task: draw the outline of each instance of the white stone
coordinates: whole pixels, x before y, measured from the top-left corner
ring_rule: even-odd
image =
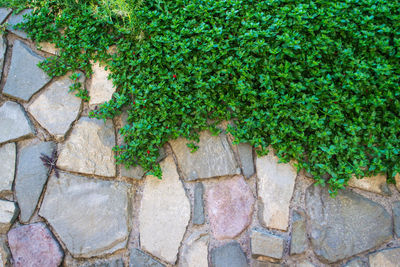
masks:
[[[180,245],[190,218],[190,204],[178,174],[172,155],[168,157],[160,163],[163,174],[162,179],[152,176],[146,176],[139,216],[139,221],[140,239],[142,248],[152,254],[172,264],[175,263]]]
[[[15,143],[11,143],[0,146],[0,191],[11,191],[15,173],[16,155],[16,147]]]
[[[18,213],[18,210],[14,202],[9,201],[5,200],[0,200],[0,233],[2,234],[6,233],[15,219]]]
[[[20,138],[24,137],[33,136],[34,130],[31,124],[29,119],[28,119],[22,106],[15,102],[7,101],[0,108],[0,143],[16,140]]]
[[[90,84],[88,88],[90,98],[89,105],[98,105],[110,100],[112,96],[115,91],[115,87],[113,85],[112,80],[109,80],[108,77],[110,73],[108,70],[105,70],[105,66],[102,66],[97,62],[92,65],[93,72]]]
[[[285,231],[287,230],[289,221],[289,208],[294,188],[295,181],[297,173],[296,168],[289,163],[284,164],[282,163],[278,163],[278,157],[274,155],[272,151],[268,155],[261,157],[257,157],[256,164],[258,179],[258,195],[261,202],[261,211],[260,218],[262,223],[265,227],[277,229]]]
[[[209,236],[205,235],[192,234],[185,243],[186,245],[183,252],[183,256],[180,262],[179,266],[184,267],[208,267],[208,250]]]
[[[349,186],[372,192],[381,194],[386,195],[390,194],[390,191],[388,187],[386,182],[387,178],[385,174],[381,174],[371,177],[365,177],[362,179],[357,179],[356,177],[352,177],[348,182]]]

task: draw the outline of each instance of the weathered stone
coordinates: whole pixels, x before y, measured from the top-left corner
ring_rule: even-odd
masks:
[[[303,211],[294,211],[293,213],[292,234],[290,248],[290,253],[291,255],[296,254],[300,254],[305,252],[308,246],[307,245],[307,241],[306,224],[305,215]]]
[[[7,30],[8,30],[22,38],[26,39],[28,38],[27,33],[19,29],[15,29],[14,26],[25,21],[24,16],[28,16],[32,11],[32,9],[27,9],[17,14],[13,14],[8,20]]]
[[[1,34],[0,39],[0,78],[1,80],[3,68],[5,56],[5,54],[7,47],[6,40],[3,34],[2,36]],[[0,15],[1,17],[1,13],[0,11]]]
[[[248,267],[247,259],[243,251],[238,242],[234,241],[231,242],[211,250],[211,262],[213,267]]]
[[[238,146],[238,151],[240,159],[242,166],[242,170],[245,177],[247,178],[251,177],[254,173],[255,170],[254,167],[252,145],[245,143],[240,143]]]
[[[45,59],[44,58],[32,52],[31,49],[19,40],[14,41],[11,63],[6,83],[3,89],[3,94],[4,94],[26,101],[33,97],[31,96],[42,88],[50,81],[50,77],[36,65]]]
[[[8,8],[0,8],[0,24],[2,24],[10,13],[12,12],[12,9]]]
[[[391,217],[385,209],[380,205],[355,193],[348,190],[339,191],[338,195],[334,198],[330,197],[327,189],[312,185],[307,189],[306,196],[306,205],[309,218],[307,222],[309,224],[311,244],[316,255],[330,262],[335,262],[352,256],[377,246],[392,238],[393,227]]]
[[[274,263],[266,261],[254,261],[252,265],[250,266],[255,267],[282,267],[285,266],[279,263]]]
[[[393,208],[394,226],[394,230],[395,234],[399,239],[400,237],[400,201],[397,201],[393,203]]]
[[[398,174],[400,173],[396,174],[395,179],[396,183],[396,187],[399,192],[400,192],[400,174]]]
[[[212,232],[215,238],[220,240],[230,238],[234,238],[250,225],[251,221],[251,217],[253,210],[253,206],[255,201],[252,192],[242,176],[238,175],[230,179],[220,181],[207,189],[206,194],[206,204]]]
[[[0,266],[12,266],[11,263],[11,255],[9,249],[7,245],[6,239],[5,237],[1,237],[0,240]]]
[[[34,130],[29,119],[28,119],[22,106],[15,102],[7,101],[0,108],[0,143],[16,140],[20,138],[30,136],[34,134]]]
[[[20,226],[11,230],[8,234],[8,239],[14,262],[14,266],[19,267],[34,267],[38,266],[57,267],[60,265],[63,258],[63,253],[59,245],[50,232],[44,223],[36,223],[34,224]]]
[[[184,267],[208,267],[208,249],[209,237],[205,235],[192,234],[187,241],[183,252],[183,256],[180,262],[179,266]]]
[[[39,43],[39,45],[40,48],[38,48],[42,51],[56,55],[59,53],[59,49],[55,46],[55,44],[47,42],[43,42]]]
[[[15,143],[10,143],[2,146],[0,146],[0,163],[1,161],[0,168],[0,192],[3,191],[10,191],[12,190],[12,186],[14,179],[15,170],[16,158],[16,147]]]
[[[48,168],[43,163],[40,158],[42,153],[43,154],[50,156],[55,148],[55,144],[52,142],[40,142],[42,143],[30,145],[21,149],[18,155],[18,162],[15,188],[17,201],[21,210],[20,219],[21,222],[25,223],[29,221],[34,212],[48,177]]]
[[[77,119],[81,104],[81,99],[75,96],[75,94],[69,92],[69,87],[74,83],[67,75],[55,81],[49,86],[45,92],[44,92],[29,105],[28,110],[42,126],[48,130],[50,134],[54,135],[58,139],[63,139],[65,134],[70,128],[73,121]],[[84,83],[84,77],[81,72],[79,82]]]
[[[252,230],[251,235],[251,249],[252,255],[256,257],[259,256],[263,256],[272,258],[277,259],[282,259],[284,250],[284,246],[285,240],[280,236],[274,235],[269,233],[265,233],[257,230]]]
[[[385,249],[374,253],[373,253],[369,255],[369,261],[370,267],[397,267],[399,266],[400,254],[400,247],[396,248]]]
[[[369,267],[369,265],[365,263],[359,258],[354,258],[356,259],[353,259],[342,266],[343,267]]]
[[[54,175],[50,177],[39,215],[45,218],[50,224],[74,257],[91,257],[113,252],[124,247],[127,242],[128,234],[129,216],[128,211],[129,207],[128,188],[125,184],[121,183],[88,178],[61,172],[59,180]]]
[[[177,158],[179,166],[182,172],[183,178],[187,180],[192,180],[222,176],[240,174],[240,169],[236,161],[234,155],[225,135],[221,134],[218,136],[212,136],[210,132],[205,131],[200,134],[200,141],[198,144],[199,147],[197,151],[191,154],[191,150],[187,146],[188,140],[181,138],[170,141],[173,150]]]
[[[204,187],[202,183],[196,183],[195,187],[194,188],[194,198],[193,217],[193,224],[198,225],[204,224],[205,220],[204,209],[204,201],[203,199]]]
[[[131,250],[130,255],[130,260],[129,267],[165,267],[165,265],[155,260],[148,255],[143,252],[135,248]]]
[[[371,177],[365,177],[362,179],[357,179],[356,177],[352,177],[348,182],[349,186],[372,192],[377,193],[384,195],[390,195],[391,193],[386,181],[386,176],[385,174],[382,174]]]
[[[297,262],[295,266],[298,267],[315,267],[317,266],[312,263],[306,260],[302,260],[304,261]]]
[[[10,201],[4,200],[0,200],[0,234],[6,233],[16,218],[18,214],[18,209],[15,204],[15,203]]]
[[[69,137],[66,141],[60,153],[58,161],[58,166],[63,169],[80,173],[93,174],[110,177],[115,176],[116,172],[114,154],[112,149],[115,145],[115,136],[113,126],[111,120],[105,123],[101,120],[93,119],[86,117],[82,117],[75,125]]]
[[[81,264],[80,264],[76,266],[83,267],[124,267],[124,263],[123,259],[119,258],[115,259],[100,259],[93,262],[85,262]],[[71,265],[67,265],[65,266],[69,266]]]
[[[108,79],[110,72],[106,70],[104,65],[102,66],[97,62],[92,65],[93,72],[90,84],[88,88],[90,98],[89,105],[98,105],[110,100],[111,100],[112,96],[115,91],[115,88],[112,82],[112,80]]]
[[[163,175],[161,180],[153,176],[147,176],[143,191],[143,195],[140,209],[139,218],[140,226],[139,226],[141,245],[143,249],[160,258],[172,264],[176,262],[178,250],[190,218],[190,204],[178,175],[176,167],[172,156],[168,156],[165,160],[160,163]]]
[[[285,231],[287,230],[289,222],[289,208],[294,188],[295,181],[297,173],[296,168],[289,163],[284,164],[282,163],[278,163],[278,159],[271,151],[267,156],[257,157],[256,164],[258,179],[258,195],[261,202],[260,220],[265,227],[278,229]]]

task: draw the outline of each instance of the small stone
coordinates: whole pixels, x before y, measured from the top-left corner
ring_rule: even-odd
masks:
[[[275,259],[282,259],[284,250],[285,240],[280,236],[275,235],[268,233],[264,233],[260,231],[256,230],[252,230],[251,235],[251,249],[252,255],[256,257],[261,256],[269,257]]]
[[[312,263],[306,260],[302,260],[304,261],[297,262],[295,266],[298,267],[315,267],[317,266]]]
[[[208,267],[208,249],[209,237],[205,235],[198,236],[198,234],[193,234],[188,240],[185,247],[183,252],[183,256],[180,262],[179,266],[186,267]]]
[[[48,168],[43,163],[40,158],[42,154],[49,156],[51,156],[56,146],[53,142],[40,142],[42,143],[30,145],[21,149],[18,155],[18,162],[15,186],[16,197],[21,210],[20,221],[24,223],[28,222],[32,216],[34,212],[48,177]]]
[[[10,258],[11,260],[11,255],[8,246],[7,247],[6,237],[1,237],[0,240],[0,266],[12,266],[11,263]]]
[[[130,206],[129,202],[128,193],[129,187],[123,183],[107,181],[79,176],[61,172],[60,178],[56,178],[54,175],[50,177],[42,204],[39,213],[39,215],[45,218],[50,224],[74,257],[82,257],[86,258],[94,256],[100,256],[124,248],[126,245],[129,233],[128,229],[129,221],[129,217],[128,210]]]
[[[190,204],[180,179],[172,156],[168,156],[160,164],[163,173],[162,179],[152,176],[147,176],[144,187],[139,216],[139,223],[140,239],[142,248],[159,258],[173,264],[175,263],[180,245],[186,230],[190,217]]]
[[[14,14],[8,19],[7,24],[8,22],[7,30],[11,31],[13,33],[22,38],[27,39],[28,37],[27,33],[21,30],[17,29],[16,29],[13,27],[20,23],[25,22],[25,20],[24,16],[29,16],[29,14],[31,14],[33,10],[31,9],[27,9],[17,14]]]
[[[50,231],[49,231],[44,223],[36,223],[28,225],[20,226],[11,230],[8,234],[8,239],[14,262],[14,266],[19,267],[34,267],[38,266],[57,267],[60,265],[64,255],[57,241],[53,237]]]
[[[242,170],[245,177],[247,178],[251,177],[254,173],[255,170],[254,167],[252,145],[245,143],[240,143],[238,146],[238,151],[240,159],[242,166]]]
[[[47,42],[42,42],[40,43],[39,44],[40,50],[51,54],[55,55],[59,54],[59,50],[60,49],[56,48],[55,44]]]
[[[74,82],[66,75],[55,81],[49,86],[45,92],[44,92],[29,105],[28,110],[42,126],[48,130],[50,134],[54,135],[58,139],[63,139],[66,132],[70,129],[72,122],[77,119],[80,109],[82,100],[69,92],[69,88]],[[79,82],[84,83],[84,77],[81,72]]]
[[[7,47],[6,39],[5,39],[4,35],[1,35],[0,38],[0,78],[1,80],[3,68],[5,56],[5,54]],[[0,11],[0,15],[1,17],[1,13]]]
[[[165,267],[165,265],[159,262],[152,258],[148,255],[141,251],[137,249],[133,248],[130,253],[130,260],[129,267]]]
[[[204,224],[205,220],[204,209],[204,202],[203,197],[204,187],[202,183],[196,183],[194,189],[194,199],[193,218],[193,224],[197,225],[201,225]]]
[[[234,238],[250,225],[255,200],[251,191],[244,179],[243,176],[237,175],[230,179],[220,181],[207,189],[206,194],[206,199],[207,209],[211,227],[211,230],[215,238],[220,240],[230,238]]]
[[[303,211],[294,211],[293,214],[292,233],[290,249],[290,253],[291,255],[296,254],[301,254],[305,252],[308,246],[307,245],[307,241],[306,224],[305,215]]]
[[[213,267],[248,267],[249,265],[247,261],[246,257],[239,243],[235,241],[231,242],[216,248],[212,249],[211,254],[211,262]]]
[[[357,179],[356,177],[352,177],[348,182],[349,186],[372,192],[384,195],[391,195],[390,189],[389,189],[386,181],[387,179],[385,174],[382,174],[371,177],[365,177],[362,179]]]
[[[97,260],[94,262],[84,262],[83,264],[75,265],[74,267],[76,266],[83,267],[124,267],[124,263],[123,259],[119,258],[115,259],[101,259]],[[67,266],[72,267],[71,265],[64,265]]]
[[[256,164],[258,179],[258,195],[261,203],[260,220],[265,227],[278,229],[283,231],[287,230],[289,223],[289,209],[290,203],[293,193],[295,181],[297,174],[296,168],[289,163],[284,164],[282,163],[278,163],[278,157],[274,156],[272,150],[267,156],[257,157]]]
[[[399,239],[400,237],[400,201],[397,201],[393,203],[393,207],[394,225],[394,230],[395,234]]]
[[[88,88],[90,98],[89,105],[98,105],[110,100],[115,92],[115,88],[113,84],[111,79],[107,79],[110,74],[109,70],[105,70],[105,66],[102,66],[97,62],[92,65],[93,72],[90,84]]]
[[[6,83],[3,89],[3,93],[10,96],[27,102],[32,96],[34,94],[46,85],[51,79],[46,73],[37,66],[44,58],[36,54],[27,46],[19,40],[15,40],[14,43],[11,63]]]
[[[10,13],[12,12],[12,9],[8,8],[0,8],[0,24],[2,24]]]
[[[240,169],[236,161],[232,150],[227,140],[226,135],[222,134],[218,136],[212,136],[210,132],[206,131],[200,133],[200,141],[198,144],[198,150],[191,154],[191,149],[187,147],[188,140],[181,138],[170,141],[170,143],[175,154],[184,179],[189,181],[199,179],[208,178],[238,174],[240,173]]]
[[[12,186],[14,179],[16,160],[16,147],[15,143],[11,143],[0,146],[0,163],[1,161],[0,168],[0,192],[6,191],[10,191],[12,190]]]
[[[22,106],[15,102],[7,101],[0,108],[0,143],[17,140],[23,137],[28,137],[34,134],[34,130],[29,119],[28,119]]]
[[[111,177],[116,175],[115,159],[112,149],[115,145],[115,137],[113,125],[109,119],[105,124],[102,120],[92,119],[83,116],[75,125],[69,137],[66,141],[60,153],[58,160],[58,165],[61,169],[88,174],[94,174],[102,176]]]
[[[395,179],[396,183],[396,187],[399,192],[400,192],[400,174],[398,174],[400,173],[396,174]]]
[[[370,267],[397,267],[399,266],[400,254],[400,247],[396,248],[385,249],[374,253],[373,253],[369,255],[369,261]]]
[[[15,203],[10,201],[4,200],[0,200],[0,234],[3,234],[7,232],[12,224],[16,218],[18,214],[18,209],[15,204]]]
[[[364,263],[361,259],[357,257],[358,258],[353,259],[342,266],[343,267],[369,267],[368,264]]]

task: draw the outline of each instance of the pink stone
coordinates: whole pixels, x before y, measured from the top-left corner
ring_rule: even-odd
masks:
[[[35,224],[26,225],[15,228],[9,231],[8,236],[8,241],[13,258],[15,267],[38,267],[36,266],[56,267],[60,265],[63,258],[63,253],[59,245],[50,232],[44,223],[33,223]]]
[[[206,190],[206,203],[212,232],[215,238],[220,240],[224,239],[233,238],[241,233],[244,229],[248,227],[251,222],[251,217],[255,200],[253,194],[242,176],[238,175],[230,179],[220,181]]]

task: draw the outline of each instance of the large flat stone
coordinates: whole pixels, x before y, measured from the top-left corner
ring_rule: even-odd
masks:
[[[3,89],[3,93],[10,96],[27,102],[32,96],[35,93],[45,86],[50,81],[50,77],[36,65],[45,59],[44,58],[36,54],[26,45],[18,40],[14,41],[11,63],[6,83]]]
[[[179,266],[184,267],[208,267],[208,249],[209,237],[206,235],[199,235],[196,233],[191,235],[185,243],[187,245],[184,247],[183,254]]]
[[[280,236],[268,233],[266,233],[256,230],[252,230],[251,235],[251,249],[252,255],[256,257],[259,256],[263,256],[272,258],[277,259],[282,259],[284,250],[285,242],[284,238]]]
[[[39,215],[45,218],[50,224],[74,257],[86,257],[99,256],[107,253],[111,253],[126,246],[128,236],[129,232],[128,228],[129,222],[129,207],[128,188],[125,184],[78,176],[61,172],[58,180],[54,175],[50,177]]]
[[[398,267],[400,263],[399,264],[400,256],[400,247],[396,248],[385,249],[374,253],[373,253],[369,255],[369,261],[370,267]]]
[[[9,201],[5,200],[0,200],[0,234],[3,234],[7,232],[12,224],[15,220],[18,214],[18,209],[14,202]]]
[[[6,49],[7,49],[6,39],[3,34],[2,36],[1,34],[0,39],[0,78],[1,80],[3,68],[5,56]],[[0,20],[1,18],[1,11],[0,13]]]
[[[165,265],[157,261],[150,256],[144,253],[144,252],[134,248],[130,251],[130,258],[129,267],[165,267]]]
[[[17,14],[14,14],[8,19],[7,24],[8,22],[7,30],[11,31],[13,33],[22,38],[27,39],[28,37],[27,33],[19,29],[15,29],[14,27],[18,24],[24,22],[25,22],[24,16],[26,16],[30,14],[33,10],[31,9],[27,9]]]
[[[26,115],[24,110],[22,106],[15,102],[7,101],[0,108],[0,143],[4,143],[4,142],[16,140],[21,138],[30,136],[34,134],[34,130],[30,121]]]
[[[213,267],[248,267],[249,265],[247,261],[246,257],[239,243],[235,241],[231,242],[211,250],[211,263]]]
[[[77,119],[81,105],[81,99],[75,96],[75,94],[69,92],[69,88],[74,82],[66,75],[53,82],[47,89],[46,91],[42,93],[29,105],[28,110],[39,123],[53,135],[58,139],[63,139],[65,134],[70,128],[73,121]],[[81,73],[79,82],[84,83],[84,75]]]
[[[58,166],[62,169],[82,173],[111,177],[116,175],[115,159],[112,149],[115,145],[115,137],[113,125],[110,120],[105,123],[101,120],[93,119],[86,117],[82,117],[75,125],[70,135],[61,150],[58,160]]]
[[[204,199],[203,201],[204,185],[201,183],[196,183],[194,189],[194,197],[193,216],[193,224],[198,225],[204,224],[205,220],[204,209]]]
[[[0,24],[2,24],[10,13],[12,12],[12,9],[8,8],[0,8]]]
[[[393,211],[394,229],[395,234],[399,239],[400,237],[400,201],[397,201],[393,203]]]
[[[112,80],[109,80],[108,77],[110,73],[108,70],[105,70],[105,66],[100,64],[97,62],[92,65],[93,72],[90,84],[88,87],[89,95],[90,96],[89,105],[98,105],[110,100],[111,100],[112,96],[115,91],[115,87],[113,85]]]
[[[289,222],[289,209],[290,203],[293,193],[295,181],[297,174],[296,168],[289,163],[284,164],[278,162],[279,159],[271,151],[268,155],[261,157],[257,157],[256,164],[258,179],[258,195],[261,206],[259,217],[261,222],[265,227],[278,229],[285,231],[287,230]]]
[[[176,261],[179,248],[187,227],[190,217],[190,203],[187,197],[181,181],[179,180],[179,176],[172,156],[169,156],[160,163],[163,175],[161,180],[153,176],[147,176],[144,187],[139,216],[140,227],[139,225],[141,245],[143,249],[156,256],[172,264]]]
[[[365,177],[362,179],[357,179],[356,177],[352,177],[348,182],[349,186],[376,193],[384,195],[390,195],[391,193],[386,181],[387,179],[385,174],[381,174],[371,177]]]
[[[307,249],[308,245],[308,242],[306,230],[306,222],[305,215],[303,211],[295,211],[293,212],[292,221],[293,219],[292,226],[292,232],[290,248],[290,253],[291,255],[296,254],[300,254],[304,253]]]
[[[43,163],[40,158],[42,153],[51,157],[51,155],[56,146],[54,142],[41,142],[41,143],[30,145],[21,149],[18,155],[18,162],[15,186],[16,197],[21,211],[20,217],[20,221],[24,223],[29,221],[34,212],[48,177],[48,168]]]
[[[187,146],[188,140],[181,138],[170,141],[173,150],[177,158],[179,166],[182,172],[183,178],[186,180],[194,180],[198,179],[239,174],[240,173],[240,169],[234,157],[234,155],[225,135],[221,134],[218,136],[212,136],[210,132],[205,131],[200,134],[200,141],[198,145],[199,147],[197,151],[191,154],[191,150]]]
[[[240,143],[238,146],[238,151],[240,159],[242,166],[242,170],[245,177],[247,178],[251,177],[254,173],[255,171],[253,159],[253,152],[252,147],[250,144],[244,143]]]
[[[307,189],[306,196],[306,203],[310,236],[312,247],[316,255],[325,260],[332,263],[352,256],[380,245],[392,238],[393,229],[391,216],[381,205],[348,190],[339,192],[335,198],[330,197],[327,189],[312,185]]]
[[[11,143],[0,146],[0,163],[1,161],[0,168],[0,192],[5,191],[10,191],[12,190],[12,186],[14,179],[16,160],[16,147],[15,143]]]

